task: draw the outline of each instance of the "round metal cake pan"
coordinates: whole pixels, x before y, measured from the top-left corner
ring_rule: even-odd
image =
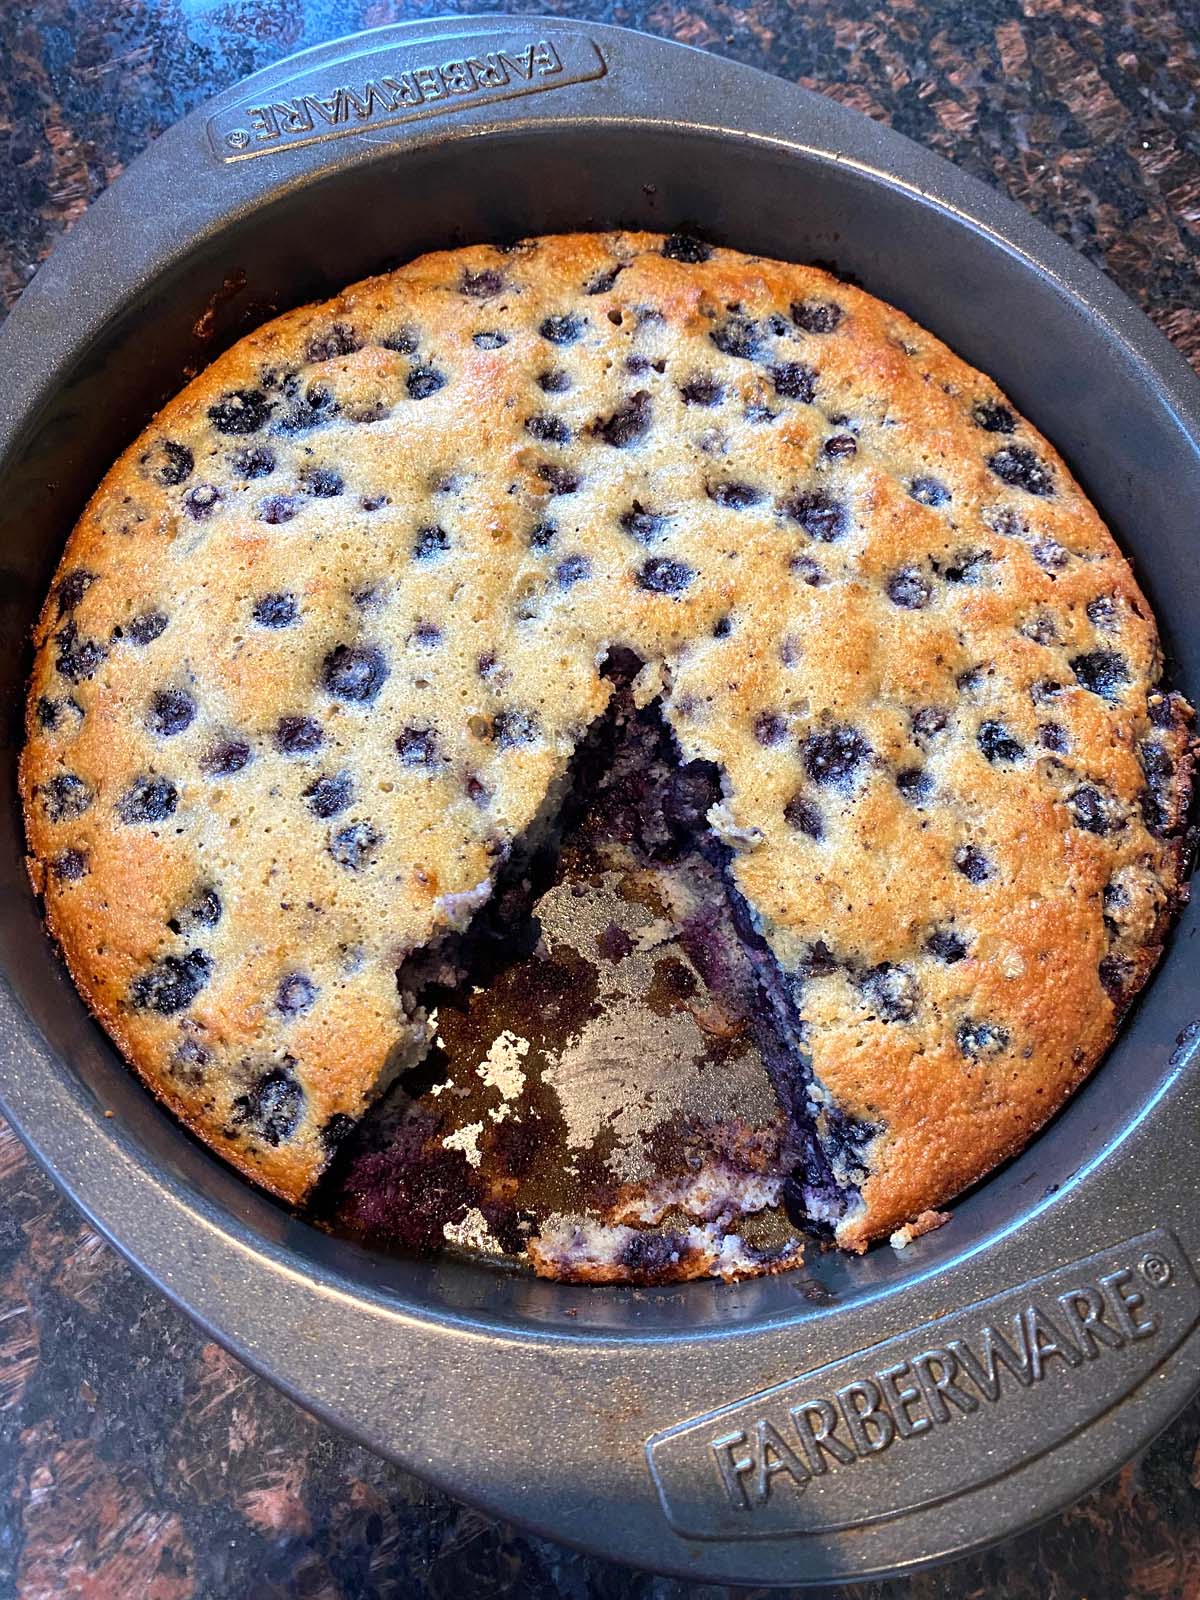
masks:
[[[24,874],[15,775],[29,630],[72,521],[110,461],[181,382],[258,320],[430,247],[573,228],[694,226],[716,241],[782,258],[823,262],[900,306],[999,382],[1063,453],[1130,555],[1162,622],[1174,684],[1200,699],[1200,572],[1195,559],[1195,508],[1200,502],[1200,395],[1185,362],[1107,280],[1014,206],[890,131],[836,104],[759,73],[635,33],[554,19],[488,17],[401,25],[325,45],[247,79],[168,132],[89,210],[37,275],[0,336],[0,666],[4,776],[0,818],[0,1095],[6,1113],[50,1173],[127,1257],[226,1345],[329,1421],[452,1492],[546,1534],[624,1561],[700,1579],[751,1584],[824,1582],[904,1571],[1014,1532],[1060,1507],[1112,1472],[1170,1421],[1198,1386],[1200,1205],[1191,1146],[1200,1109],[1197,907],[1185,912],[1158,973],[1101,1069],[1026,1152],[954,1206],[952,1222],[899,1253],[884,1245],[858,1260],[824,1255],[801,1272],[735,1286],[705,1282],[652,1291],[555,1285],[460,1259],[390,1260],[325,1236],[248,1187],[185,1134],[136,1084],[85,1010],[43,932]]]

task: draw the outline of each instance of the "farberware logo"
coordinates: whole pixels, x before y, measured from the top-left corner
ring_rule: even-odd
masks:
[[[647,1445],[649,1464],[668,1520],[679,1533],[695,1538],[777,1537],[860,1525],[973,1489],[1035,1458],[1097,1418],[1147,1377],[1182,1340],[1200,1316],[1200,1288],[1174,1237],[1160,1230],[1033,1280],[1018,1288],[658,1434]],[[911,1462],[906,1472],[897,1451]]]
[[[401,56],[394,47],[380,47],[288,80],[279,96],[265,95],[209,119],[209,137],[215,153],[226,161],[234,161],[280,149],[407,121],[412,118],[601,77],[606,69],[595,43],[574,33],[559,36],[499,42],[465,35],[462,54],[452,54],[456,40],[441,39],[436,46],[409,45]],[[423,58],[422,48],[437,49],[438,54]],[[471,44],[495,46],[488,49],[469,50]]]

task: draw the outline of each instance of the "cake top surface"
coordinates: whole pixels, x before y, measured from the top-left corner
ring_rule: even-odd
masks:
[[[35,883],[83,995],[143,1077],[206,1141],[283,1198],[302,1198],[385,1077],[426,1045],[412,977],[419,952],[470,921],[514,847],[552,812],[572,752],[609,700],[608,654],[632,649],[687,762],[715,763],[725,792],[709,821],[730,850],[729,883],[791,984],[819,1093],[859,1135],[834,1160],[861,1194],[837,1230],[853,1246],[941,1202],[1021,1145],[1095,1063],[1156,958],[1178,889],[1189,764],[1188,708],[1161,689],[1157,629],[1126,561],[1061,460],[994,387],[901,313],[817,269],[752,258],[678,237],[612,232],[439,253],[266,324],[222,356],[162,411],[110,472],[74,530],[39,627],[22,776]]]

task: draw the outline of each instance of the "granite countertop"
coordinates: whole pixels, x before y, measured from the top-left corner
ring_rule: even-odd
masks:
[[[436,0],[12,0],[0,8],[0,299],[10,307],[57,236],[156,134],[217,89],[291,51],[364,27],[453,10],[563,11],[658,33],[753,64],[825,93],[903,131],[1009,194],[1106,270],[1200,368],[1200,3],[1192,0],[540,0],[464,6]],[[27,1600],[218,1597],[389,1600],[398,1597],[717,1594],[645,1577],[525,1535],[466,1508],[336,1436],[222,1351],[144,1283],[60,1200],[8,1129],[0,1123],[0,1593]],[[1200,1594],[1200,1400],[1156,1444],[1107,1486],[1033,1533],[925,1576],[868,1588],[878,1597],[1191,1597]]]

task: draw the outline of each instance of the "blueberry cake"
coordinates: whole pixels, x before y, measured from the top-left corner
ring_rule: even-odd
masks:
[[[719,899],[724,931],[707,953],[737,945],[742,999],[769,1069],[779,1115],[743,1129],[742,1177],[770,1178],[809,1227],[856,1251],[936,1208],[1020,1147],[1092,1069],[1153,966],[1184,888],[1182,833],[1191,784],[1191,708],[1163,687],[1156,624],[1125,559],[1058,456],[989,382],[897,311],[819,270],[714,249],[690,237],[615,232],[438,253],[269,323],[235,345],[163,410],[108,474],[72,534],[38,628],[21,777],[34,886],[82,995],[147,1085],[209,1146],[286,1202],[305,1202],[377,1096],[436,1046],[431,988],[466,979],[497,895],[519,891],[574,792],[602,784],[596,730],[617,718],[651,765],[630,825],[645,859],[687,855],[709,891],[674,905],[700,963]],[[524,1242],[539,1271],[604,1276],[566,1217]],[[631,1275],[675,1269],[629,1239],[631,1212],[617,1243]],[[675,1252],[721,1271],[723,1244],[682,1230]]]

